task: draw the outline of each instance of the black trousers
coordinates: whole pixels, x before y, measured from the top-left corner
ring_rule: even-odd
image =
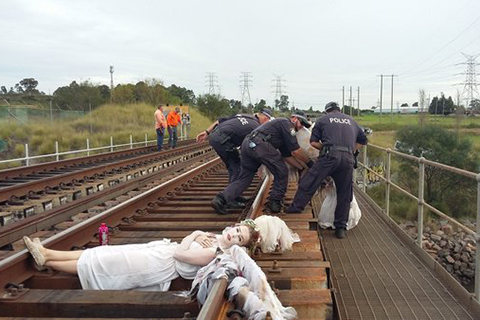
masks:
[[[274,176],[273,187],[270,194],[270,199],[275,200],[282,201],[286,192],[288,184],[288,169],[279,151],[270,144],[259,138],[254,138],[253,141],[256,145],[253,149],[250,146],[251,139],[247,138],[242,142],[241,153],[242,160],[241,165],[241,171],[237,180],[229,184],[229,186],[221,192],[227,201],[231,201],[242,194],[250,185],[260,165],[264,164]]]
[[[334,226],[337,228],[345,228],[348,222],[350,205],[353,197],[353,168],[354,158],[352,154],[344,152],[334,151],[326,155],[320,157],[303,177],[300,182],[292,203],[288,210],[294,212],[299,212],[303,210],[317,190],[323,181],[327,176],[331,176],[335,182],[337,191],[337,204],[335,212]]]
[[[232,144],[228,139],[228,135],[224,134],[219,130],[214,130],[209,136],[209,140],[210,144],[225,164],[227,168],[229,176],[229,183],[231,183],[239,177],[241,169],[239,153],[235,145]]]

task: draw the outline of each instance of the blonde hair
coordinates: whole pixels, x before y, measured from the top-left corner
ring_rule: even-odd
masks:
[[[283,251],[291,250],[292,246],[294,242],[299,242],[300,240],[299,236],[288,228],[288,227],[284,221],[277,217],[264,215],[254,220],[258,227],[260,235],[260,247],[263,253],[278,251],[277,250]]]

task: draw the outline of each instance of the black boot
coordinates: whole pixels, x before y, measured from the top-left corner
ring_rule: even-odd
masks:
[[[345,228],[340,227],[335,229],[335,236],[339,239],[343,239],[345,236],[346,232]]]
[[[245,203],[240,202],[236,201],[232,201],[227,203],[227,208],[232,209],[244,209],[245,207]]]
[[[216,213],[224,215],[228,213],[226,209],[226,201],[223,195],[221,194],[217,194],[213,199],[211,203],[211,204],[214,209]]]
[[[243,203],[247,203],[252,199],[249,197],[240,196],[236,198],[235,197],[235,201]]]
[[[269,201],[265,206],[264,212],[271,213],[278,213],[281,211],[282,207],[282,202],[279,200],[269,200]]]

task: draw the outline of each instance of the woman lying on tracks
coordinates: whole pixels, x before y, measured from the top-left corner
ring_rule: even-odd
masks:
[[[85,250],[73,251],[58,251],[44,248],[39,240],[24,237],[25,244],[39,267],[49,267],[55,270],[78,275],[83,289],[98,290],[123,290],[132,289],[154,291],[167,291],[172,280],[180,276],[186,279],[193,279],[199,268],[206,265],[215,258],[217,254],[227,252],[231,246],[238,245],[250,248],[257,244],[259,237],[259,229],[261,229],[263,240],[259,244],[277,242],[282,246],[282,250],[291,248],[294,239],[283,221],[277,218],[271,217],[273,219],[259,218],[261,228],[252,220],[248,219],[231,227],[227,227],[219,236],[201,231],[195,231],[183,239],[180,244],[165,239],[144,244],[137,244],[101,246]],[[276,226],[284,224],[282,229],[278,232]]]

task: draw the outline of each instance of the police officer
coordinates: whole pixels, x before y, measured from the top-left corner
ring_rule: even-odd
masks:
[[[307,120],[304,114],[299,111],[289,119],[284,118],[280,118],[269,121],[260,126],[244,139],[241,148],[241,158],[242,158],[240,175],[237,180],[232,182],[227,188],[214,197],[212,201],[212,206],[218,214],[226,214],[226,204],[238,197],[246,190],[251,183],[256,172],[260,165],[264,164],[274,176],[273,188],[270,194],[269,202],[266,207],[266,211],[273,213],[277,213],[281,211],[284,196],[288,185],[288,169],[284,161],[300,169],[302,166],[313,165],[313,161],[309,160],[307,156],[299,146],[294,133],[304,126],[308,128],[310,124]]]
[[[313,129],[310,141],[311,145],[320,150],[320,156],[313,166],[300,181],[298,188],[292,203],[287,209],[287,213],[297,213],[302,211],[322,182],[327,176],[331,176],[335,182],[337,191],[337,203],[334,222],[335,230],[335,234],[337,238],[344,238],[347,223],[349,215],[350,204],[353,196],[352,184],[354,159],[354,152],[368,143],[365,133],[355,121],[349,116],[340,112],[338,104],[332,101],[326,105],[325,110],[327,114],[317,120]]]
[[[273,118],[271,109],[264,108],[259,112],[254,115],[244,114],[238,114],[225,118],[221,118],[213,123],[203,132],[197,135],[196,142],[203,142],[208,138],[210,144],[225,164],[227,168],[229,176],[229,184],[237,179],[240,173],[240,158],[238,149],[245,137],[261,124],[266,122]],[[245,202],[249,200],[238,196],[235,200],[239,202]],[[233,202],[229,205],[232,207],[240,207]]]

